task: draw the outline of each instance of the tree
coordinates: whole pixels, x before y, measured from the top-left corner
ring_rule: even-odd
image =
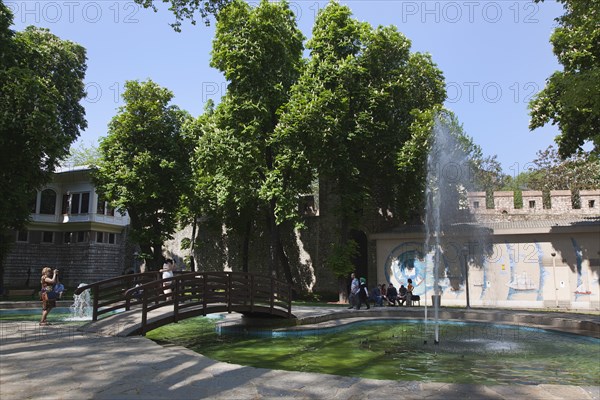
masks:
[[[98,146],[91,143],[89,147],[82,143],[80,143],[77,147],[71,146],[67,158],[63,160],[62,165],[85,166],[90,166],[95,165],[99,162],[101,157]]]
[[[600,2],[581,0],[557,0],[564,4],[565,14],[557,19],[558,25],[550,39],[559,62],[563,65],[563,71],[557,71],[548,78],[545,87],[529,104],[531,118],[529,126],[532,130],[543,126],[551,121],[559,126],[560,132],[556,139],[559,153],[562,158],[567,158],[581,150],[586,141],[591,141],[594,147],[592,152],[597,155],[600,153]]]
[[[0,2],[0,87],[0,147],[2,151],[0,162],[0,188],[3,194],[0,200],[0,266],[9,248],[10,239],[8,235],[11,229],[21,229],[29,218],[31,211],[31,201],[38,189],[49,181],[60,160],[67,155],[71,144],[86,126],[84,110],[80,103],[85,94],[83,81],[86,69],[86,56],[84,47],[69,41],[62,40],[45,29],[30,27],[21,32],[15,32],[10,29],[13,16],[4,3]],[[2,286],[3,267],[0,268],[0,286]]]
[[[126,81],[123,97],[125,105],[120,107],[118,113],[109,123],[108,135],[99,142],[102,159],[93,173],[93,178],[99,193],[117,209],[122,212],[127,211],[131,220],[131,233],[133,240],[139,244],[143,254],[151,260],[150,268],[158,269],[162,263],[162,245],[166,239],[170,239],[177,226],[177,216],[180,194],[185,188],[188,166],[188,159],[191,149],[187,148],[181,132],[183,124],[189,119],[189,115],[174,105],[168,105],[173,97],[173,93],[150,80],[142,82],[136,81]]]
[[[181,195],[181,204],[179,212],[178,220],[181,226],[192,226],[191,238],[183,238],[181,245],[182,250],[190,250],[190,255],[187,263],[192,271],[197,270],[194,254],[195,250],[198,224],[199,217],[209,215],[211,211],[209,199],[202,190],[203,177],[196,174],[196,154],[194,151],[188,159],[189,167],[189,175],[186,176],[185,183]],[[203,115],[195,119],[190,119],[186,121],[182,128],[182,135],[186,143],[186,148],[194,149],[197,146],[206,130],[208,130],[214,114],[214,101],[210,99],[206,102]]]
[[[532,167],[528,170],[520,173],[514,177],[507,176],[506,182],[502,190],[510,190],[515,191],[515,205],[522,208],[521,190],[538,190],[543,192],[544,207],[551,208],[550,190],[570,190],[576,200],[579,190],[592,190],[600,188],[600,160],[594,155],[583,151],[579,151],[565,159],[561,158],[555,147],[549,145],[548,149],[537,151],[537,157],[532,163]],[[577,205],[577,200],[573,204]]]
[[[331,1],[318,15],[309,41],[310,59],[297,84],[293,86],[290,102],[284,107],[277,135],[278,145],[290,148],[278,158],[279,170],[290,168],[303,169],[305,189],[317,176],[323,191],[325,185],[339,200],[333,212],[337,215],[339,227],[332,242],[329,264],[340,278],[347,276],[353,267],[351,259],[356,247],[350,237],[351,230],[357,228],[362,212],[376,213],[380,210],[399,221],[405,216],[405,205],[414,198],[413,187],[405,185],[405,178],[398,171],[396,161],[398,154],[412,137],[411,125],[415,119],[414,113],[441,104],[445,97],[443,76],[428,54],[411,53],[409,40],[393,26],[373,28],[352,18],[350,8]]]
[[[531,171],[528,184],[530,189],[547,191],[552,190],[570,190],[574,192],[581,190],[596,189],[600,188],[600,160],[586,152],[580,151],[565,159],[561,158],[558,151],[551,145],[547,149],[537,152],[537,157],[533,162],[535,168]]]
[[[302,64],[303,36],[296,26],[295,19],[286,2],[272,3],[264,0],[254,9],[241,0],[234,1],[218,15],[211,65],[222,71],[229,83],[226,95],[215,111],[212,129],[201,137],[197,155],[197,170],[202,186],[199,190],[205,193],[224,220],[244,238],[243,270],[247,270],[249,236],[253,222],[263,214],[270,239],[270,272],[277,273],[281,268],[288,282],[292,283],[292,276],[286,255],[281,241],[280,224],[276,214],[278,198],[270,185],[271,177],[278,174],[274,162],[278,150],[271,143],[273,133],[278,123],[278,110],[288,99],[290,87],[296,82]]]
[[[196,14],[198,13],[207,26],[210,24],[210,15],[218,16],[219,12],[233,1],[231,0],[206,0],[202,1],[198,0],[162,0],[162,3],[170,3],[171,5],[170,9],[174,14],[176,18],[176,22],[170,25],[177,31],[181,31],[181,24],[183,20],[189,20],[194,26],[196,23]],[[156,12],[157,8],[154,3],[160,0],[135,0],[135,2],[146,8],[151,8]]]

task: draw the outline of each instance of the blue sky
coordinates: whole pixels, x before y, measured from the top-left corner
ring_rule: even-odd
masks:
[[[564,13],[561,5],[551,0],[539,4],[528,1],[409,1],[399,0],[377,1],[340,1],[349,6],[358,20],[369,22],[372,26],[393,24],[413,42],[412,51],[429,52],[444,73],[448,92],[447,107],[455,112],[469,134],[487,155],[497,154],[505,172],[514,175],[527,169],[537,152],[552,144],[558,130],[550,125],[532,132],[528,130],[528,100],[542,88],[546,78],[559,67],[548,39],[557,23],[553,20]],[[88,58],[86,85],[88,96],[83,102],[89,127],[81,134],[79,141],[87,145],[96,144],[99,138],[106,135],[106,126],[122,103],[120,96],[126,80],[150,78],[175,93],[173,103],[197,116],[201,114],[205,103],[209,98],[218,102],[227,85],[221,74],[209,66],[214,26],[184,24],[182,33],[174,32],[169,23],[175,19],[163,4],[158,13],[144,9],[130,0],[62,1],[35,1],[3,0],[15,12],[14,29],[20,30],[29,25],[46,27],[61,38],[72,40],[86,47]],[[308,39],[317,11],[327,2],[312,1],[289,1],[297,16],[299,26]]]

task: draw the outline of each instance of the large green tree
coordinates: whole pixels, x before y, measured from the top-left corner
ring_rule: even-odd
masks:
[[[409,204],[422,195],[420,184],[416,191],[398,171],[397,162],[398,154],[413,135],[411,126],[416,112],[441,104],[445,97],[444,83],[441,71],[436,67],[428,54],[410,53],[411,42],[393,26],[373,28],[352,18],[350,8],[331,1],[318,15],[307,46],[310,50],[310,60],[297,84],[293,87],[291,100],[284,110],[277,136],[279,145],[290,148],[277,161],[283,165],[277,169],[303,168],[313,174],[302,174],[306,189],[315,176],[319,179],[321,187],[339,198],[337,206],[331,211],[338,216],[339,228],[332,240],[330,263],[338,276],[345,276],[353,267],[350,261],[355,245],[350,238],[351,229],[356,228],[362,213],[381,213],[401,221]]]
[[[222,71],[229,84],[226,94],[216,109],[209,132],[202,135],[197,154],[198,181],[202,183],[200,190],[204,192],[227,224],[244,238],[242,268],[247,270],[249,234],[254,221],[260,218],[268,230],[270,241],[270,272],[276,273],[282,272],[288,281],[293,281],[287,258],[281,241],[280,222],[276,217],[278,199],[269,187],[269,178],[274,172],[277,149],[271,144],[272,136],[279,119],[277,113],[281,106],[287,102],[290,88],[296,81],[302,65],[303,36],[297,27],[294,16],[286,2],[273,3],[263,0],[257,7],[251,7],[243,1],[237,0],[222,10],[217,19],[216,34],[213,46],[211,65]]]
[[[559,126],[560,134],[555,138],[561,158],[566,158],[580,150],[588,140],[593,144],[593,151],[597,156],[600,152],[600,2],[596,0],[558,0],[565,7],[565,14],[557,19],[558,25],[551,37],[551,42],[559,62],[564,70],[553,73],[547,80],[545,88],[530,102],[530,129],[538,128],[550,122]]]
[[[59,161],[67,155],[71,144],[86,126],[84,110],[80,103],[85,94],[83,81],[86,69],[86,53],[83,47],[70,41],[62,40],[45,29],[30,27],[18,33],[10,29],[13,17],[9,9],[0,0],[0,148],[2,152],[0,159],[0,189],[3,194],[0,199],[0,265],[2,265],[10,242],[8,235],[9,230],[22,228],[30,216],[32,199],[36,190],[49,181],[52,173],[58,165]],[[0,268],[0,281],[3,275],[3,268]]]
[[[180,193],[185,190],[186,180],[189,175],[189,165],[188,160],[191,149],[187,147],[181,130],[189,115],[174,105],[170,105],[173,95],[169,90],[161,87],[152,81],[126,81],[123,97],[125,105],[120,107],[118,113],[109,123],[107,136],[100,141],[100,149],[102,158],[93,174],[93,178],[99,193],[107,199],[117,210],[128,212],[131,220],[131,236],[139,244],[143,254],[147,257],[151,269],[157,269],[162,263],[162,245],[166,239],[170,239],[177,226]]]

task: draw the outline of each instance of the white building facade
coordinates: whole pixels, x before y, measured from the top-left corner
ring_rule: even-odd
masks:
[[[105,200],[99,197],[91,180],[89,167],[76,167],[58,170],[54,175],[53,181],[38,191],[31,203],[31,218],[25,229],[14,233],[15,241],[5,262],[4,282],[7,288],[37,288],[42,267],[47,265],[60,270],[60,280],[68,287],[75,287],[82,282],[87,283],[119,275],[133,262],[128,248],[126,235],[129,218],[127,214],[123,215],[109,207]]]

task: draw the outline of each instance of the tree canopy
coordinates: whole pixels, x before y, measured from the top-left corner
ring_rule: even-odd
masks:
[[[580,151],[565,159],[561,158],[556,148],[551,146],[546,149],[537,152],[537,157],[533,162],[534,167],[524,175],[527,179],[525,184],[528,189],[548,191],[551,190],[570,190],[574,193],[579,190],[590,190],[600,188],[600,160]]]
[[[86,56],[84,47],[69,41],[62,40],[45,29],[30,27],[21,32],[10,31],[13,16],[4,4],[0,2],[0,39],[2,43],[0,59],[0,147],[4,151],[0,163],[0,170],[3,195],[1,200],[0,229],[19,228],[29,218],[31,198],[37,188],[49,181],[50,175],[58,165],[60,160],[68,154],[70,145],[79,135],[80,131],[86,127],[85,112],[79,101],[85,96],[83,81],[86,69]]]
[[[171,26],[177,31],[181,30],[182,21],[189,20],[194,26],[197,22],[197,13],[207,26],[210,24],[210,16],[212,15],[216,17],[223,8],[233,1],[231,0],[147,0],[133,0],[137,3],[146,8],[150,8],[157,12],[157,9],[155,3],[170,3],[170,9],[175,16],[176,20]]]
[[[410,52],[411,42],[393,26],[374,28],[353,18],[350,8],[331,1],[318,15],[307,47],[310,51],[310,58],[297,84],[293,86],[290,101],[282,110],[281,123],[277,130],[277,144],[290,149],[281,153],[277,160],[278,170],[305,169],[303,186],[307,188],[317,176],[321,185],[327,184],[332,193],[339,196],[339,205],[333,210],[339,217],[339,241],[331,244],[342,248],[333,250],[332,254],[352,255],[349,231],[356,226],[363,209],[380,211],[401,221],[407,206],[418,192],[422,197],[422,185],[415,187],[406,184],[408,180],[398,170],[396,158],[413,136],[412,127],[416,113],[441,104],[445,97],[443,76],[428,54]],[[346,275],[353,266],[350,262],[335,262],[330,265],[345,265],[343,269],[335,272],[340,276]],[[422,164],[414,168],[425,168]]]
[[[0,2],[0,147],[3,153],[0,162],[0,188],[3,194],[0,200],[0,265],[4,257],[6,249],[6,234],[9,229],[21,229],[29,217],[35,191],[48,182],[59,161],[67,155],[71,144],[86,126],[85,113],[80,101],[85,97],[83,81],[86,69],[86,51],[81,45],[59,38],[46,29],[29,27],[19,33],[11,30],[13,15],[4,3]]]
[[[558,25],[550,39],[559,62],[563,67],[563,71],[557,71],[548,78],[545,87],[530,103],[530,129],[536,129],[550,122],[559,126],[560,134],[555,138],[561,158],[566,158],[578,152],[587,141],[592,141],[594,155],[600,154],[600,2],[583,0],[557,0],[565,6],[565,14],[557,19]]]
[[[68,156],[62,161],[62,165],[85,166],[92,166],[97,164],[101,160],[101,155],[99,149],[97,145],[91,144],[88,146],[83,143],[80,143],[76,146],[71,146]]]
[[[297,27],[294,16],[286,2],[273,3],[263,0],[257,7],[251,7],[244,1],[236,0],[221,11],[218,18],[212,54],[211,65],[223,72],[229,83],[226,94],[216,109],[210,123],[200,139],[196,155],[196,168],[201,196],[205,197],[230,228],[237,230],[244,239],[243,269],[247,269],[248,241],[251,227],[260,214],[266,217],[265,225],[270,235],[270,269],[273,274],[281,267],[289,282],[292,278],[280,238],[276,213],[278,198],[270,186],[272,174],[276,174],[274,162],[278,149],[272,145],[272,135],[278,123],[278,110],[288,99],[290,87],[296,82],[302,66],[303,36]]]
[[[145,257],[151,259],[151,267],[157,268],[162,262],[162,244],[177,229],[177,215],[180,194],[185,188],[189,174],[189,165],[188,160],[191,149],[187,147],[181,131],[185,121],[189,119],[189,115],[174,105],[169,104],[173,96],[172,92],[149,80],[144,82],[134,81],[127,81],[123,95],[125,105],[120,107],[118,113],[110,122],[107,136],[100,141],[100,149],[102,158],[93,174],[93,178],[99,193],[117,209],[122,212],[127,211],[131,220],[131,234],[134,240],[138,242]]]

